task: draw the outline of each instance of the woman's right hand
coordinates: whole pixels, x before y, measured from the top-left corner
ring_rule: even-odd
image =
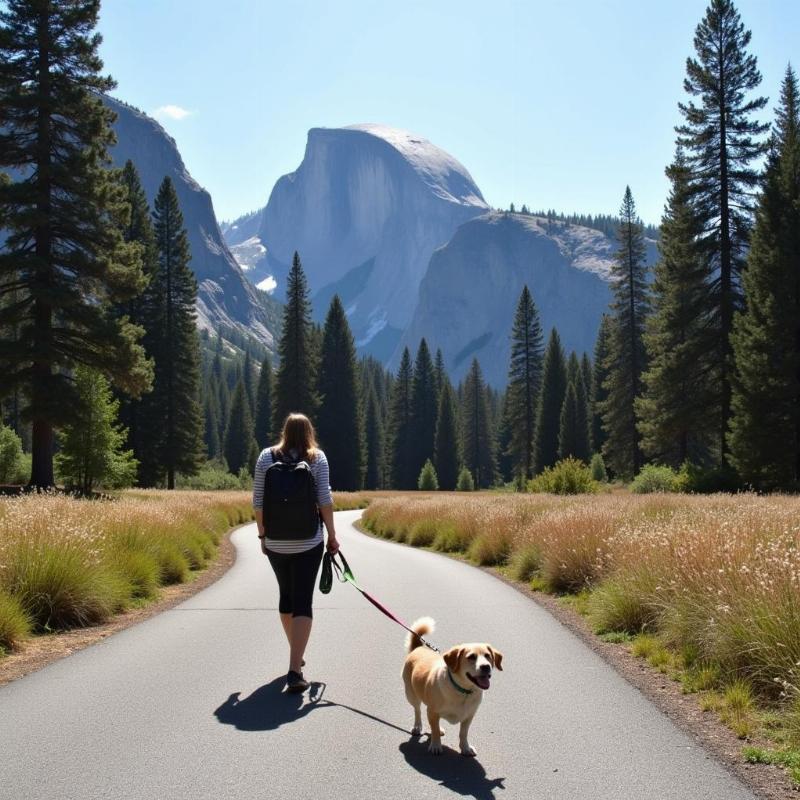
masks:
[[[337,539],[335,533],[333,534],[328,534],[327,545],[327,550],[331,555],[335,555],[339,549],[339,544]]]
[[[266,539],[264,538],[260,538],[259,540],[262,553],[265,555],[269,554],[268,553],[266,543]]]

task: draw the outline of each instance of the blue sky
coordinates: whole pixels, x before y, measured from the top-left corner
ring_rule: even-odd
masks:
[[[277,178],[300,165],[308,129],[373,121],[411,130],[445,149],[465,164],[491,205],[505,207],[511,202],[566,211],[617,213],[626,183],[630,183],[642,219],[658,222],[668,188],[662,171],[672,155],[686,57],[692,53],[693,30],[704,14],[706,3],[694,0],[576,0],[568,3],[531,0],[408,0],[401,4],[362,0],[269,2],[244,0],[104,0],[100,27],[106,68],[120,83],[115,94],[158,118],[178,144],[190,173],[211,192],[219,219],[229,219],[264,205]],[[800,71],[800,3],[792,0],[738,0],[740,16],[753,33],[751,50],[758,56],[770,116],[788,60]]]

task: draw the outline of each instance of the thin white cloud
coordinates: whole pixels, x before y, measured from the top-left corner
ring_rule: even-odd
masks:
[[[154,111],[154,115],[161,118],[165,117],[174,120],[179,121],[184,119],[194,113],[177,105],[169,104],[160,107]]]

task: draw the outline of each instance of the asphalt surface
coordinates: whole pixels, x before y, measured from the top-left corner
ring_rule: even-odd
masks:
[[[0,689],[0,798],[11,800],[138,798],[174,800],[240,798],[384,800],[453,797],[540,800],[650,798],[661,800],[742,800],[755,797],[598,657],[534,603],[490,575],[452,559],[370,538],[350,526],[360,512],[337,513],[337,527],[343,550],[361,584],[407,621],[429,614],[437,620],[437,632],[430,638],[444,649],[461,641],[489,640],[505,656],[471,728],[470,740],[479,757],[470,760],[457,753],[457,727],[445,724],[444,755],[427,754],[427,737],[411,738],[413,715],[402,688],[403,630],[376,611],[352,586],[335,584],[330,596],[316,595],[315,624],[307,654],[306,677],[313,682],[311,697],[282,694],[288,656],[277,614],[277,590],[267,559],[261,556],[253,525],[234,533],[238,561],[221,580],[184,603]]]

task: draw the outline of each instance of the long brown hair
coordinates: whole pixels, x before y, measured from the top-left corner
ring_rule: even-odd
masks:
[[[318,446],[313,425],[306,415],[299,413],[290,413],[285,419],[279,443],[275,446],[279,452],[284,453],[294,450],[298,452],[300,460],[311,462],[316,458]]]

